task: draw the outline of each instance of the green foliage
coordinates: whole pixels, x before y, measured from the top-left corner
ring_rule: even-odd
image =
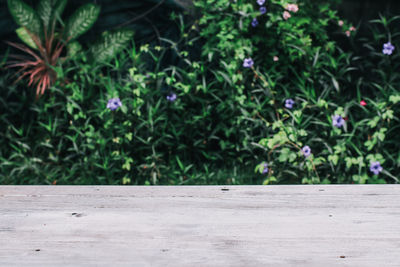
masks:
[[[8,7],[10,12],[13,17],[14,21],[21,27],[25,27],[30,31],[35,34],[40,34],[41,32],[41,25],[40,18],[34,9],[21,0],[8,0]]]
[[[34,49],[38,49],[38,47],[34,40],[33,40],[32,36],[25,27],[21,27],[17,29],[16,32],[20,40],[21,40],[30,47]]]
[[[61,15],[68,0],[41,0],[37,7],[37,13],[31,8],[23,2],[19,0],[9,0],[9,8],[18,25],[24,26],[16,30],[18,37],[30,47],[9,42],[10,45],[24,52],[35,59],[14,56],[18,61],[9,64],[9,67],[20,67],[21,75],[17,81],[25,77],[29,78],[28,86],[35,85],[37,98],[41,95],[50,87],[54,84],[57,77],[57,73],[55,69],[68,57],[75,58],[78,54],[83,52],[82,46],[75,40],[77,38],[91,28],[97,19],[100,12],[100,7],[94,4],[87,4],[80,7],[67,21],[65,30],[56,26],[57,20],[63,25]],[[104,32],[102,40],[92,47],[92,51],[96,53],[96,59],[104,61],[110,60],[114,55],[122,50],[133,36],[132,32],[128,30],[119,30],[112,33]],[[67,53],[66,57],[60,60],[65,46],[67,46]],[[35,48],[36,53],[29,48]]]
[[[266,2],[267,14],[260,14],[257,1],[197,0],[193,2],[201,17],[192,22],[181,15],[172,15],[180,32],[180,38],[175,40],[160,38],[157,44],[146,44],[139,46],[131,41],[133,34],[127,31],[107,32],[87,51],[76,41],[69,43],[66,59],[54,68],[58,78],[48,94],[34,103],[22,86],[10,84],[10,73],[6,72],[0,81],[0,123],[7,126],[0,129],[0,184],[169,184],[173,185],[206,184],[235,184],[398,183],[400,160],[398,131],[400,94],[395,86],[399,81],[398,51],[390,56],[382,55],[382,45],[390,40],[396,47],[400,42],[395,18],[372,21],[372,33],[363,37],[335,14],[333,1],[300,1],[298,12],[290,11],[291,17],[285,20],[282,15],[288,8],[289,1],[275,0]],[[123,105],[113,111],[107,108],[108,100],[119,97]],[[379,162],[384,169],[376,175],[370,169],[373,162]],[[243,68],[244,58],[254,59],[254,68]],[[343,125],[335,126],[334,115],[344,118]],[[285,105],[288,98],[295,100],[293,107]],[[251,24],[255,17],[259,23],[255,28]],[[307,145],[311,150],[309,155],[303,150]]]
[[[129,30],[120,30],[112,32],[104,32],[100,40],[95,44],[91,46],[90,50],[92,58],[96,61],[106,62],[113,58],[117,53],[121,52],[132,39],[133,37],[133,32]]]
[[[53,0],[40,0],[40,1],[37,7],[37,12],[42,21],[43,24],[46,29],[50,28],[49,27],[53,11]]]
[[[61,20],[61,16],[63,12],[68,1],[69,0],[40,0],[40,1],[36,9],[38,14],[42,21],[43,25],[44,28],[49,30],[49,29],[54,26],[52,24],[57,20]]]
[[[374,104],[374,98],[379,99],[383,95],[371,93],[363,95],[354,93],[354,86],[367,89],[363,80],[357,80],[358,71],[371,70],[376,73],[363,73],[362,77],[373,78],[385,74],[382,70],[384,62],[376,70],[375,59],[361,60],[363,56],[355,56],[353,51],[343,51],[335,40],[342,36],[351,40],[356,33],[354,28],[339,20],[330,2],[301,1],[298,11],[291,11],[291,17],[287,19],[282,17],[290,2],[277,0],[266,3],[268,13],[260,14],[258,4],[239,1],[233,3],[226,1],[196,1],[195,5],[202,10],[199,22],[200,35],[206,40],[202,50],[203,62],[209,62],[209,70],[215,77],[217,82],[213,85],[230,93],[233,99],[223,98],[229,102],[234,103],[252,117],[244,115],[247,120],[253,122],[253,131],[258,125],[265,126],[258,130],[264,137],[260,136],[255,148],[264,147],[269,170],[265,183],[275,182],[282,183],[345,183],[356,182],[351,178],[353,174],[359,177],[372,177],[369,179],[358,179],[357,182],[384,182],[373,178],[369,169],[372,160],[368,157],[372,152],[382,150],[381,144],[387,140],[388,127],[381,124],[382,120],[388,121],[397,120],[391,106],[387,108],[386,101]],[[367,110],[359,104],[365,98],[370,108],[377,107],[378,116],[374,120],[370,120],[361,112]],[[382,172],[391,182],[399,180],[391,173],[398,173],[398,165],[394,161]],[[383,98],[388,100],[387,90],[382,85],[394,78],[368,82],[368,87],[374,86],[387,95]],[[348,119],[342,128],[334,127],[332,119],[335,114]],[[379,40],[378,45],[369,45],[381,59],[385,58],[380,51],[384,40]],[[255,62],[252,70],[241,67],[244,58],[252,58]],[[380,130],[367,134],[365,132],[368,123],[374,126],[379,125]],[[312,155],[308,157],[303,156],[301,149],[307,145],[311,147]],[[288,97],[295,100],[294,108],[285,108],[285,101]],[[260,159],[261,163],[255,167],[257,172],[262,167],[265,159]],[[255,28],[250,24],[255,17],[259,23]],[[243,129],[242,125],[238,124],[233,127]],[[390,140],[394,143],[396,139],[393,135]],[[328,33],[337,28],[333,35]],[[257,137],[252,133],[245,136]],[[394,153],[389,158],[396,159]],[[391,102],[396,101],[392,95]],[[377,160],[383,165],[385,161]],[[386,29],[380,32],[391,32]],[[390,151],[389,147],[384,151]]]
[[[93,25],[96,21],[100,13],[100,6],[93,4],[85,4],[76,10],[69,18],[66,23],[65,35],[68,40],[72,40],[77,38],[81,35],[88,31]]]
[[[59,0],[54,3],[54,4],[52,16],[55,20],[61,20],[61,15],[62,15],[67,4],[68,0]]]

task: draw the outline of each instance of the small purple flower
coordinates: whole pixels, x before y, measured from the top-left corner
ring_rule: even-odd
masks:
[[[243,67],[247,68],[251,68],[253,66],[254,62],[251,58],[245,58],[243,62]]]
[[[117,98],[113,98],[108,100],[107,107],[109,109],[112,111],[116,110],[117,108],[122,106],[122,103],[118,97]]]
[[[263,6],[262,7],[261,6],[259,10],[262,16],[264,14],[267,12],[267,8]]]
[[[262,173],[263,174],[267,174],[269,170],[268,168],[268,164],[266,163],[264,163],[263,166],[264,167]]]
[[[309,157],[311,154],[311,150],[309,146],[305,146],[302,148],[302,152],[305,157]]]
[[[251,23],[252,26],[255,27],[259,24],[259,23],[256,18],[254,18]]]
[[[265,2],[265,0],[257,0],[258,5],[262,6]]]
[[[334,115],[333,117],[333,121],[332,122],[333,126],[340,128],[340,127],[344,126],[345,122],[345,121],[342,116],[338,115]]]
[[[292,99],[286,99],[285,102],[285,107],[289,109],[292,109],[294,104],[295,104],[294,100]]]
[[[376,175],[378,175],[381,171],[382,173],[383,169],[379,161],[374,161],[376,162],[371,162],[370,165],[370,171],[374,173]]]
[[[383,51],[382,49],[383,54],[387,55],[391,55],[395,49],[395,48],[389,41],[387,44],[386,42],[383,46]]]
[[[166,99],[171,102],[175,101],[177,99],[177,95],[174,93],[169,93],[171,94],[167,95]]]

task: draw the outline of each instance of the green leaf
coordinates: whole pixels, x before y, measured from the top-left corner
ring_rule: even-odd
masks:
[[[18,37],[26,44],[32,48],[37,49],[38,49],[36,44],[33,40],[31,36],[28,32],[25,27],[21,27],[16,30],[16,32]]]
[[[133,36],[133,32],[129,30],[120,30],[113,32],[104,32],[100,40],[92,46],[90,50],[92,55],[92,58],[96,61],[105,62],[111,59],[119,52],[124,49],[127,44],[132,40]]]
[[[67,52],[69,57],[72,58],[76,57],[82,50],[82,47],[78,41],[74,41],[70,43],[68,43],[67,48]]]
[[[133,159],[131,158],[127,158],[126,157],[125,162],[122,166],[122,169],[124,169],[128,171],[132,170],[131,169],[131,163],[133,163]]]
[[[62,14],[64,10],[68,0],[59,0],[55,3],[54,8],[53,15],[55,19],[60,19]]]
[[[272,176],[270,177],[265,180],[264,179],[263,185],[267,185],[272,183],[276,183],[277,182],[277,178],[274,176]]]
[[[43,23],[43,24],[47,30],[48,29],[52,13],[52,0],[40,0],[40,1],[37,7],[37,12]]]
[[[326,159],[322,157],[318,157],[314,159],[314,164],[317,166],[322,164],[326,162]]]
[[[283,148],[280,152],[279,159],[278,157],[279,162],[286,162],[288,160],[290,152],[290,149],[286,148]]]
[[[178,156],[176,156],[176,159],[180,169],[183,170],[184,170],[184,166],[182,162],[180,160]]]
[[[333,77],[331,77],[333,85],[334,85],[334,87],[338,93],[340,90],[339,84],[338,81]]]
[[[49,29],[51,25],[50,24],[55,22],[57,20],[55,19],[60,19],[65,7],[67,3],[67,0],[40,0],[40,1],[36,9],[38,14],[41,19],[45,29]]]
[[[372,150],[376,143],[376,140],[369,140],[365,142],[364,145],[366,148],[367,146],[367,150],[370,151]]]
[[[292,152],[292,153],[289,154],[289,162],[294,162],[296,160],[297,156],[297,154]]]
[[[132,141],[133,135],[134,134],[130,132],[130,133],[125,134],[125,138],[126,138],[130,141]]]
[[[398,103],[399,101],[400,103],[400,95],[392,95],[389,97],[389,101],[393,103],[394,104]]]
[[[371,128],[375,128],[377,125],[380,119],[380,118],[379,116],[375,116],[374,118],[367,123],[369,127],[370,126]]]
[[[382,142],[383,142],[385,138],[385,134],[380,132],[377,134],[377,138]]]
[[[352,165],[352,158],[348,157],[346,157],[345,160],[346,164],[346,168],[350,168]]]
[[[394,114],[393,110],[387,110],[384,114],[383,112],[382,118],[385,119],[392,119],[394,118]]]
[[[337,165],[339,160],[339,156],[337,155],[329,155],[328,158],[328,160],[332,162],[334,166],[335,164],[335,166]]]
[[[82,6],[71,15],[66,24],[65,37],[70,40],[75,39],[89,30],[93,25],[96,21],[99,15],[100,11],[100,6],[93,4],[87,4]]]
[[[352,178],[354,182],[361,184],[366,184],[367,180],[368,180],[368,176],[365,174],[361,175],[353,175]]]
[[[123,185],[130,184],[131,183],[131,179],[127,177],[123,177],[122,182]]]
[[[24,2],[20,0],[8,0],[8,7],[11,14],[14,20],[18,25],[22,27],[26,27],[29,31],[35,34],[40,34],[41,30],[41,24],[39,15],[37,14],[35,10]]]

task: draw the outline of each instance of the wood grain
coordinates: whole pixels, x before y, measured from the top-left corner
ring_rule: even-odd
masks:
[[[153,187],[47,186],[0,186],[0,266],[305,266],[400,266],[400,185],[371,185],[359,186],[331,185],[327,186],[253,186]]]

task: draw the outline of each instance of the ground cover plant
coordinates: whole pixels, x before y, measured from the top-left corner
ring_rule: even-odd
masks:
[[[228,184],[397,183],[400,161],[397,132],[400,95],[398,85],[398,17],[384,17],[370,22],[367,33],[361,36],[355,25],[351,25],[337,15],[334,1],[288,1],[284,0],[258,1],[194,0],[195,15],[170,14],[180,37],[172,39],[161,37],[149,44],[137,42],[131,32],[126,29],[104,33],[96,44],[88,46],[73,42],[75,35],[67,34],[72,22],[64,23],[56,8],[62,1],[41,0],[36,8],[43,34],[30,28],[34,23],[19,22],[18,34],[31,51],[46,45],[58,60],[41,63],[41,71],[16,74],[7,64],[11,59],[2,59],[0,81],[0,119],[3,126],[0,130],[0,184]],[[52,26],[58,18],[61,22],[46,35],[46,18],[54,18]],[[13,5],[20,4],[30,12],[35,12],[18,0],[9,0],[11,12]],[[50,8],[47,17],[37,10],[47,3]],[[47,36],[54,36],[60,44],[50,44]],[[35,78],[43,69],[50,78]],[[33,84],[38,87],[33,91],[28,87]],[[35,93],[43,96],[35,100]],[[78,12],[89,6],[85,4]],[[25,82],[26,75],[32,78]]]

